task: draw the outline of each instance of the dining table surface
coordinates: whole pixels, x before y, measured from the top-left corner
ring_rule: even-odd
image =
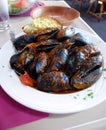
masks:
[[[79,112],[68,114],[49,114],[49,116],[43,119],[36,121],[31,122],[21,125],[8,129],[11,130],[64,130],[83,130],[105,130],[106,128],[106,101],[103,101],[103,102],[99,104],[92,108]],[[9,31],[14,31],[16,35],[22,32],[22,26],[26,24],[31,22],[32,18],[29,16],[25,16],[27,17],[10,17],[10,26],[11,26],[9,30],[2,32],[0,32],[0,49],[9,39],[10,41]],[[78,28],[88,32],[97,37],[100,41],[105,43],[95,31],[80,17],[79,17],[72,23],[71,24],[72,27]],[[70,7],[65,1],[41,1],[46,5],[58,5]]]

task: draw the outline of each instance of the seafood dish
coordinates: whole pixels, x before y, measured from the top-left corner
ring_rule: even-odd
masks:
[[[88,41],[84,36],[84,35],[80,33],[76,33],[74,28],[70,27],[58,28],[53,27],[51,28],[46,28],[40,31],[36,34],[25,34],[16,38],[14,38],[13,43],[14,49],[15,47],[16,53],[10,57],[10,65],[13,70],[14,68],[14,70],[19,77],[21,81],[27,85],[44,92],[55,93],[67,93],[76,92],[87,88],[91,86],[99,79],[102,74],[103,68],[103,58],[101,52],[93,45],[92,41]],[[28,80],[29,84],[28,84],[23,81],[23,77],[25,76],[27,75]]]

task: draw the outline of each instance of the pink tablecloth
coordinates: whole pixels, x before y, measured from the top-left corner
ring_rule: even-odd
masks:
[[[18,103],[11,98],[2,90],[1,85],[0,88],[0,130],[6,130],[6,129],[18,126],[24,124],[34,121],[42,119],[49,116],[49,114],[47,113],[39,112],[28,108]]]

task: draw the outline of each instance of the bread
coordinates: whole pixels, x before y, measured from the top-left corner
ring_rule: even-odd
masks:
[[[62,27],[62,25],[55,19],[51,17],[47,16],[43,16],[39,17],[33,20],[32,23],[31,23],[27,25],[26,25],[22,28],[24,32],[28,34],[32,34],[32,33],[36,34],[43,30],[47,28],[56,28],[61,29]]]

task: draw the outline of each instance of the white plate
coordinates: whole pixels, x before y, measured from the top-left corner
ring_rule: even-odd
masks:
[[[95,84],[88,88],[82,91],[70,94],[53,94],[42,92],[40,91],[27,86],[24,86],[20,81],[18,77],[15,73],[10,67],[9,62],[10,57],[14,54],[14,50],[11,42],[9,40],[2,48],[0,51],[0,83],[5,92],[11,97],[18,102],[32,109],[45,112],[59,114],[72,113],[81,111],[93,107],[98,104],[102,102],[106,99],[106,88],[105,84],[106,84],[105,74],[106,72],[103,72],[103,74],[101,77]],[[103,55],[103,58],[106,59],[106,45],[103,43],[96,37],[82,30],[79,29],[75,30],[82,33],[86,36],[90,39],[91,39],[93,43],[98,46],[101,51]],[[104,62],[105,66],[106,68],[106,65]]]

